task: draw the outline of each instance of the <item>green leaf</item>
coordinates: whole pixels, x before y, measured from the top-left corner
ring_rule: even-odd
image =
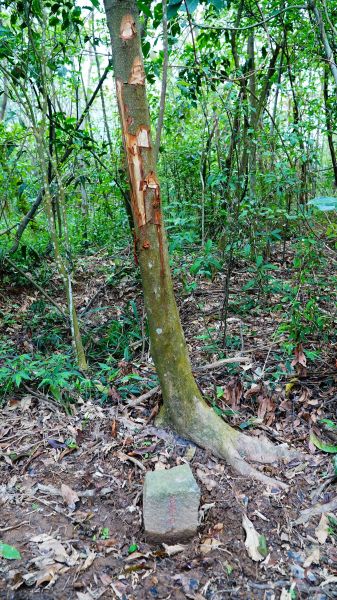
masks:
[[[337,424],[333,421],[329,419],[320,419],[319,422],[320,423],[324,424],[328,429],[337,429]]]
[[[196,9],[199,3],[199,0],[186,0],[186,5],[189,12],[190,13],[192,14]]]
[[[171,1],[167,8],[167,14],[168,20],[170,20],[176,16],[183,2],[181,1],[183,0],[171,0]]]
[[[49,25],[54,26],[58,25],[60,21],[59,21],[58,17],[54,16],[49,19]]]
[[[10,560],[21,559],[21,555],[19,551],[14,547],[6,544],[2,542],[0,542],[0,556],[6,559]]]
[[[322,196],[324,197],[316,197],[312,199],[308,202],[308,205],[314,206],[316,208],[322,211],[330,211],[337,210],[337,197],[326,197]]]
[[[212,4],[217,11],[222,10],[220,9],[224,8],[224,0],[209,0],[209,3]]]
[[[268,555],[268,548],[265,536],[264,535],[260,535],[259,538],[259,544],[257,549],[262,556],[265,557]]]
[[[128,554],[132,554],[134,552],[138,550],[138,545],[136,544],[131,544],[128,549]]]
[[[337,453],[337,445],[334,445],[328,444],[318,439],[316,435],[312,433],[310,436],[310,441],[319,449],[324,452],[331,453]]]
[[[110,529],[105,527],[106,528],[102,528],[100,534],[100,538],[105,540],[110,538]]]

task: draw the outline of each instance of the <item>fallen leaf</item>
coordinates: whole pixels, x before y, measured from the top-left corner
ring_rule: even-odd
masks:
[[[207,554],[221,545],[221,543],[218,539],[214,538],[206,538],[200,546],[200,552],[203,554]]]
[[[302,344],[298,344],[294,351],[295,357],[292,362],[291,365],[293,367],[297,365],[300,365],[305,368],[307,366],[307,362],[306,357],[303,351],[303,347]]]
[[[41,534],[32,538],[31,537],[31,541],[39,544],[39,550],[42,555],[46,556],[54,561],[65,564],[70,565],[76,564],[75,563],[79,554],[75,551],[75,555],[73,556],[74,553],[70,556],[61,542],[53,537],[47,534]]]
[[[185,546],[180,544],[172,545],[168,545],[164,543],[163,542],[163,546],[167,555],[169,556],[173,556],[176,554],[181,552],[185,550],[186,547]]]
[[[92,564],[96,557],[97,556],[95,552],[89,550],[88,554],[84,562],[81,566],[79,570],[82,571],[84,571],[88,569]]]
[[[69,485],[63,484],[61,486],[61,494],[65,503],[71,510],[75,510],[76,506],[76,504],[80,499],[77,493],[68,486]]]
[[[337,445],[328,444],[322,441],[313,433],[310,436],[310,442],[319,449],[324,452],[331,453],[337,453]]]
[[[328,518],[326,514],[322,514],[319,524],[316,528],[315,530],[315,534],[320,544],[324,544],[325,543],[329,533],[328,529],[329,527],[329,523]]]
[[[216,487],[216,481],[209,477],[203,470],[197,468],[196,473],[201,482],[205,485],[207,490],[211,492],[214,487]]]
[[[266,556],[266,552],[268,552],[265,537],[260,535],[256,530],[252,522],[248,518],[244,513],[242,521],[242,525],[246,533],[246,537],[245,544],[248,554],[252,560],[257,561],[262,561]]]
[[[318,546],[316,547],[315,547],[306,559],[303,564],[304,568],[306,568],[310,567],[312,563],[317,564],[319,564],[320,560],[320,550]]]

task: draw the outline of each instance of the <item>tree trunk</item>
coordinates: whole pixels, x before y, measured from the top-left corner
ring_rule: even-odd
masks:
[[[315,0],[309,0],[308,4],[308,8],[313,15],[318,31],[319,37],[323,45],[324,49],[325,56],[328,64],[331,70],[332,75],[334,79],[336,89],[335,92],[337,95],[337,68],[332,48],[328,37],[325,28],[321,11],[317,8]]]
[[[142,280],[144,297],[149,329],[151,352],[156,368],[163,396],[162,422],[169,424],[181,435],[191,439],[200,446],[211,450],[215,455],[225,458],[242,474],[252,476],[269,484],[271,479],[245,462],[245,457],[262,462],[271,462],[285,455],[284,447],[275,447],[266,440],[252,439],[236,431],[223,421],[204,401],[193,376],[185,340],[173,291],[165,232],[162,218],[160,189],[157,177],[154,152],[150,134],[150,118],[145,86],[145,75],[142,56],[138,15],[135,0],[105,0],[105,10],[111,37],[114,72],[119,110],[128,165],[136,245]],[[285,484],[274,481],[279,487]]]
[[[326,126],[327,135],[329,148],[330,152],[334,175],[334,184],[337,188],[337,161],[335,149],[333,139],[333,126],[331,116],[331,109],[329,103],[329,94],[328,83],[329,85],[328,76],[328,69],[325,65],[324,72],[324,77],[323,92],[325,112]]]
[[[168,63],[169,59],[168,44],[168,30],[167,9],[167,5],[166,0],[162,0],[162,4],[163,16],[162,20],[163,34],[163,59],[162,78],[162,82],[160,102],[158,119],[156,131],[155,146],[154,152],[156,163],[158,161],[162,130],[164,121],[164,116],[166,100],[167,81],[168,75]]]

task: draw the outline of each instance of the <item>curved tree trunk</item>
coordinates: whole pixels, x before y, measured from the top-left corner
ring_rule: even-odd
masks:
[[[173,291],[165,232],[162,218],[160,189],[157,177],[154,152],[150,132],[150,119],[145,86],[145,75],[141,50],[139,21],[135,0],[105,0],[106,15],[111,37],[116,91],[128,165],[135,233],[136,249],[141,272],[145,304],[148,321],[152,355],[156,368],[163,396],[161,419],[182,435],[191,439],[202,447],[210,449],[215,455],[226,459],[242,474],[254,477],[270,484],[272,480],[246,462],[244,458],[264,462],[272,462],[288,453],[283,446],[275,447],[266,440],[250,438],[238,432],[222,421],[204,401],[193,376],[185,340]],[[280,486],[285,485],[278,482],[272,481]]]

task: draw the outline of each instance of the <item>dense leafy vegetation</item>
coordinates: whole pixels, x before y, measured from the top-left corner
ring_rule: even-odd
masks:
[[[240,346],[240,339],[227,336],[228,315],[270,315],[275,321],[273,340],[289,374],[303,348],[307,360],[318,361],[323,347],[334,341],[337,231],[336,216],[337,165],[335,152],[337,83],[335,76],[337,2],[321,0],[301,6],[291,1],[285,5],[268,0],[258,4],[249,0],[175,1],[166,4],[139,0],[147,81],[154,131],[166,97],[158,164],[174,275],[181,298],[197,297],[205,281],[219,281],[222,287],[217,327],[208,326],[199,334],[207,355],[221,357]],[[104,307],[91,302],[100,286],[123,290],[137,280],[128,207],[128,185],[112,80],[109,39],[102,5],[96,0],[83,5],[72,0],[20,2],[4,1],[1,7],[0,36],[1,69],[0,126],[0,229],[2,278],[0,372],[1,401],[32,388],[65,405],[87,397],[107,402],[115,390],[122,398],[155,384],[153,373],[146,379],[125,368],[125,363],[142,360],[148,350],[147,329],[138,293],[106,319]],[[233,295],[233,273],[239,267],[245,274],[240,294]],[[89,293],[79,282],[85,279],[89,268],[99,284]],[[163,71],[167,76],[167,88],[159,101]],[[333,55],[327,57],[327,43]]]

